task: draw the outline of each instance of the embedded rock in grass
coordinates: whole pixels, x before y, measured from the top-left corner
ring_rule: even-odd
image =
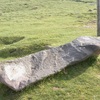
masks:
[[[80,37],[70,43],[57,47],[46,50],[41,51],[24,57],[16,59],[17,60],[8,61],[0,63],[0,82],[4,83],[6,85],[12,89],[16,91],[22,90],[24,88],[32,83],[34,83],[44,78],[45,77],[49,76],[56,73],[60,71],[67,66],[70,65],[80,62],[95,54],[95,53],[100,51],[100,38],[90,37]]]

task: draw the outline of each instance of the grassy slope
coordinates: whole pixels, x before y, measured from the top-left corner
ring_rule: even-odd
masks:
[[[95,36],[96,34],[95,22],[96,18],[96,7],[95,3],[91,3],[77,2],[73,0],[48,0],[1,0],[0,3],[0,50],[1,48],[0,54],[0,58],[1,60],[5,60],[5,58],[9,58],[8,59],[22,56],[44,49],[45,49],[46,45],[57,46],[61,44],[63,44],[70,41],[79,36],[90,35]],[[19,41],[16,42],[16,36],[20,38],[24,37],[25,38],[20,41],[18,42]],[[12,37],[13,35],[13,41],[11,41]]]
[[[58,46],[73,40],[74,39],[79,36],[86,36],[84,35],[92,36],[96,36],[96,5],[95,0],[1,0],[0,3],[0,60],[6,60],[27,55],[28,54],[45,49],[47,45],[54,46]],[[0,85],[0,100],[92,100],[94,99],[99,100],[100,96],[100,71],[99,64],[100,58],[98,57],[97,59],[93,58],[91,58],[86,61],[76,65],[67,68],[61,72],[57,74],[47,78],[40,82],[27,88],[20,92],[16,93],[11,90],[5,86],[1,84]]]

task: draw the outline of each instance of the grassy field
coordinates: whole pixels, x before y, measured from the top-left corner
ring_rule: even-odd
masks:
[[[27,55],[47,48],[47,46],[53,46],[53,47],[61,45],[65,43],[67,43],[80,36],[96,36],[96,0],[0,0],[0,61],[8,60],[9,59],[13,59]],[[11,90],[7,87],[4,85],[0,84],[0,100],[99,100],[100,98],[100,62],[100,57],[96,58],[92,57],[85,61],[76,65],[70,66],[65,69],[59,73],[50,77],[46,78],[43,80],[35,84],[33,84],[25,89],[17,93]]]

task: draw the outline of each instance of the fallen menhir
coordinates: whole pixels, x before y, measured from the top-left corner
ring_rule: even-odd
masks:
[[[27,56],[21,58],[15,59],[17,60],[8,61],[0,63],[0,82],[1,82],[6,85],[12,89],[16,91],[18,91],[24,88],[30,84],[33,83],[37,82],[39,80],[43,79],[45,77],[49,76],[58,72],[65,68],[66,66],[71,65],[84,60],[91,56],[97,52],[100,52],[100,38],[92,37],[80,37],[70,43],[54,48],[53,48],[46,50],[41,51],[34,54],[31,54]]]

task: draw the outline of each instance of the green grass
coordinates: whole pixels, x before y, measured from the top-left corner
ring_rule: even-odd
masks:
[[[91,1],[87,0],[83,2],[82,0],[77,2],[77,0],[48,0],[50,1],[44,0],[28,0],[1,0],[0,3],[0,35],[4,40],[3,42],[3,39],[0,43],[0,59],[3,60],[7,60],[4,58],[10,59],[22,56],[39,51],[43,49],[48,45],[53,46],[58,46],[65,43],[69,42],[76,38],[80,36],[88,35],[89,36],[96,36],[96,5],[94,0]],[[22,41],[18,41],[18,36],[20,40],[21,37],[25,37],[21,40]],[[6,43],[10,45],[7,45],[4,42],[6,38]],[[10,38],[14,38],[11,42]],[[18,55],[19,51],[21,53]],[[6,37],[7,37],[9,38],[7,40]],[[13,40],[15,41],[17,42],[13,42]],[[16,39],[17,36],[17,41]],[[10,52],[13,51],[15,52]]]
[[[67,43],[80,36],[96,36],[96,1],[94,0],[1,0],[0,3],[0,61],[2,61],[24,56],[47,48],[48,45],[53,47],[61,45]],[[99,100],[100,96],[100,66],[99,68],[100,62],[100,57],[96,58],[93,57],[79,64],[67,67],[66,69],[57,74],[47,78],[35,84],[33,84],[25,89],[17,93],[11,90],[7,87],[4,85],[0,84],[0,100]]]

